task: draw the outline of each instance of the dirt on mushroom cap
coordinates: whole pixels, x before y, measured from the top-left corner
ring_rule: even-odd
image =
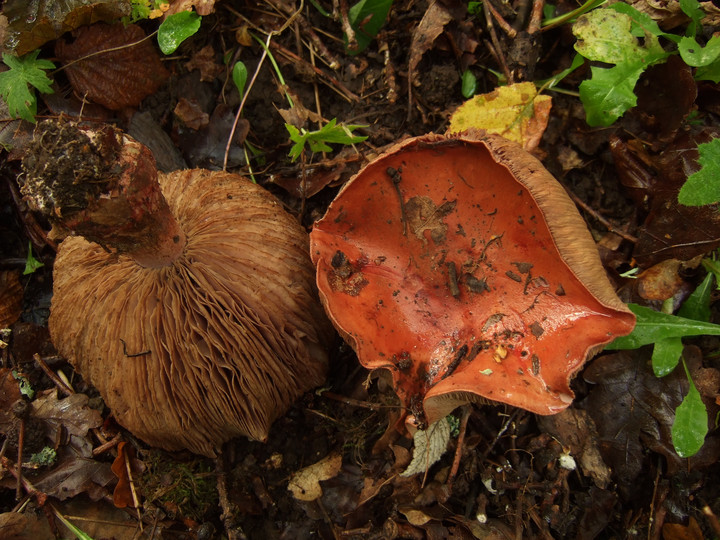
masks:
[[[481,396],[545,414],[561,411],[573,398],[568,382],[593,350],[632,329],[634,318],[615,295],[605,275],[589,231],[562,188],[536,159],[501,137],[479,134],[447,138],[434,135],[404,141],[370,164],[345,186],[311,234],[311,254],[318,270],[318,287],[331,319],[356,350],[365,367],[390,369],[398,394],[421,427],[449,413],[455,406]]]

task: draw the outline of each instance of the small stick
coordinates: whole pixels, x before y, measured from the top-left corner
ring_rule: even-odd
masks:
[[[457,441],[457,445],[455,454],[447,482],[447,497],[449,497],[452,492],[452,488],[454,480],[458,472],[463,453],[464,439],[466,434],[468,421],[470,416],[471,408],[468,404],[462,407],[462,413]]]
[[[638,238],[618,229],[606,219],[583,201],[572,192],[566,189],[569,195],[577,205],[590,214],[598,221],[602,224],[611,232],[618,235],[632,243],[638,243]]]
[[[543,10],[545,4],[545,0],[533,0],[533,2],[530,20],[527,28],[527,32],[531,35],[535,34],[541,31]]]
[[[17,469],[16,482],[16,500],[20,500],[22,492],[22,454],[24,445],[25,427],[25,418],[20,417],[20,422],[17,447],[18,451],[16,465]]]
[[[486,24],[490,33],[491,40],[496,54],[499,61],[500,67],[507,80],[507,84],[512,84],[514,81],[506,62],[497,36],[488,5],[487,1],[483,3],[483,8],[486,20]]]
[[[140,505],[134,483],[130,462],[129,452],[125,450],[124,455],[124,459],[126,471],[128,475],[128,479],[133,500],[136,509],[138,522],[141,531],[143,531],[143,526],[142,517],[140,511]]]
[[[486,2],[488,9],[493,17],[500,27],[506,34],[509,38],[513,39],[517,36],[517,32],[502,16],[494,7],[490,2]]]
[[[73,388],[68,385],[54,372],[50,368],[42,357],[37,353],[33,354],[33,358],[46,375],[50,378],[58,389],[62,392],[68,396],[73,395],[75,392]]]
[[[339,0],[339,8],[341,24],[343,31],[346,35],[348,42],[348,49],[352,51],[357,49],[358,45],[354,30],[349,22],[347,0]]]

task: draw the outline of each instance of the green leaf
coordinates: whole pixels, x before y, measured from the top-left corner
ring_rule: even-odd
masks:
[[[580,97],[586,111],[586,120],[590,126],[609,126],[637,103],[634,88],[640,76],[648,67],[665,59],[669,55],[660,46],[657,35],[662,33],[654,22],[649,17],[626,5],[613,4],[613,9],[596,9],[579,18],[573,26],[573,32],[578,40],[575,46],[577,52],[590,60],[617,65],[611,68],[591,67],[591,79],[580,84]]]
[[[159,27],[157,40],[161,51],[166,55],[172,54],[180,45],[183,41],[196,33],[200,28],[202,17],[192,11],[183,11],[172,15],[166,19]]]
[[[363,51],[377,35],[383,25],[384,24],[392,4],[392,0],[360,0],[348,10],[348,18],[351,26],[355,32],[357,44],[357,48],[353,49],[347,49],[350,55],[355,55]]]
[[[28,246],[28,254],[26,260],[26,265],[22,275],[27,275],[33,273],[40,268],[44,266],[44,264],[33,257],[32,252],[32,245],[29,241]]]
[[[632,65],[627,63],[610,68],[591,67],[591,79],[583,81],[579,88],[580,97],[586,112],[586,122],[591,126],[609,126],[637,103],[637,98],[633,89],[646,66],[641,63]]]
[[[238,91],[241,98],[243,96],[248,75],[247,69],[245,65],[242,61],[237,61],[233,67],[232,75],[233,81]]]
[[[720,60],[714,62],[707,66],[701,67],[698,68],[695,73],[694,78],[699,81],[704,80],[709,80],[715,83],[720,83]]]
[[[312,152],[328,152],[333,150],[326,143],[352,144],[366,140],[367,136],[361,136],[353,135],[352,131],[358,128],[367,126],[355,125],[336,125],[337,120],[334,118],[319,130],[309,132],[303,129],[301,131],[296,127],[290,124],[285,124],[291,140],[295,143],[291,149],[289,154],[293,161],[297,159],[301,154],[306,144],[308,144]]]
[[[38,49],[20,58],[2,53],[3,62],[11,69],[0,73],[0,94],[7,105],[9,114],[14,118],[21,118],[34,124],[37,107],[37,102],[35,94],[29,86],[30,85],[43,93],[53,93],[51,86],[53,82],[43,70],[54,69],[54,64],[47,60],[36,58],[41,51]]]
[[[683,37],[678,44],[678,50],[683,61],[690,66],[695,67],[703,67],[708,66],[720,58],[720,36],[713,36],[707,43],[705,47],[700,46],[694,37]]]
[[[679,362],[683,349],[683,344],[681,338],[677,337],[659,339],[654,346],[651,360],[654,373],[656,377],[663,377],[673,371]]]
[[[466,98],[470,98],[474,96],[476,92],[477,88],[477,79],[475,75],[468,69],[462,74],[462,82],[461,89],[462,95]]]
[[[700,27],[702,18],[704,17],[704,13],[700,6],[699,2],[696,0],[680,0],[679,2],[681,10],[691,19],[692,23],[688,26],[686,34],[688,36],[695,36],[698,27]]]
[[[678,193],[678,201],[682,204],[688,206],[700,206],[720,202],[720,138],[716,138],[708,143],[698,144],[700,170],[689,176],[687,180]]]
[[[626,336],[618,337],[605,348],[612,350],[629,349],[636,349],[645,345],[656,343],[664,338],[704,335],[720,335],[720,325],[700,321],[696,321],[655,311],[649,308],[633,304],[627,305],[637,317],[636,325],[632,333]]]
[[[703,445],[708,429],[708,416],[707,411],[699,393],[693,382],[687,367],[683,362],[689,384],[689,391],[675,412],[675,419],[671,431],[673,443],[676,453],[681,457],[690,457],[697,453]]]
[[[713,290],[713,274],[709,272],[706,276],[703,281],[687,298],[678,311],[678,316],[698,321],[709,322],[711,315],[710,304],[711,298],[711,294]]]

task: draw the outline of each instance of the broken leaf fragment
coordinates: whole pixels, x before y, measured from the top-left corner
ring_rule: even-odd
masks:
[[[406,477],[425,472],[440,459],[447,449],[448,444],[450,440],[450,425],[447,418],[442,418],[428,427],[426,430],[417,430],[413,437],[414,445],[412,461],[406,470],[401,473],[400,476]]]
[[[531,82],[524,82],[498,88],[490,93],[478,95],[461,105],[451,117],[448,133],[458,133],[471,128],[483,129],[491,133],[495,133],[522,145],[525,150],[530,151],[538,145],[547,125],[552,102],[550,96],[538,94],[535,84]]]
[[[339,473],[342,463],[342,456],[336,453],[332,453],[321,460],[296,472],[290,480],[288,488],[296,499],[304,501],[312,501],[317,499],[322,496],[322,489],[319,482],[333,478]]]

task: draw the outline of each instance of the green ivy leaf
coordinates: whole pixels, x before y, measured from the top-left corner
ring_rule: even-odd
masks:
[[[245,65],[242,61],[237,61],[233,67],[232,75],[233,81],[241,97],[243,96],[248,75],[247,69]]]
[[[678,194],[678,201],[682,204],[688,206],[701,206],[715,203],[720,201],[720,137],[709,142],[698,145],[700,170],[689,176],[685,183],[681,188]]]
[[[43,93],[53,93],[51,86],[53,82],[44,71],[55,68],[54,64],[47,60],[36,58],[41,51],[38,49],[20,58],[4,53],[2,54],[3,62],[11,69],[0,73],[0,94],[7,105],[9,114],[14,118],[21,118],[34,124],[37,107],[37,102],[35,94],[29,86],[33,87]]]
[[[636,316],[636,326],[631,334],[617,338],[605,348],[611,350],[634,349],[663,340],[667,338],[703,335],[720,335],[720,325],[684,318],[655,311],[649,308],[633,304],[627,305]]]
[[[687,367],[683,361],[689,384],[689,391],[675,412],[675,419],[671,431],[672,439],[675,450],[680,457],[690,457],[697,453],[703,445],[708,429],[708,418],[707,411],[699,393],[693,382]]]
[[[172,54],[179,47],[182,42],[196,33],[200,28],[202,17],[192,11],[183,11],[172,15],[163,21],[158,30],[158,34],[157,38],[160,49],[166,55]]]

